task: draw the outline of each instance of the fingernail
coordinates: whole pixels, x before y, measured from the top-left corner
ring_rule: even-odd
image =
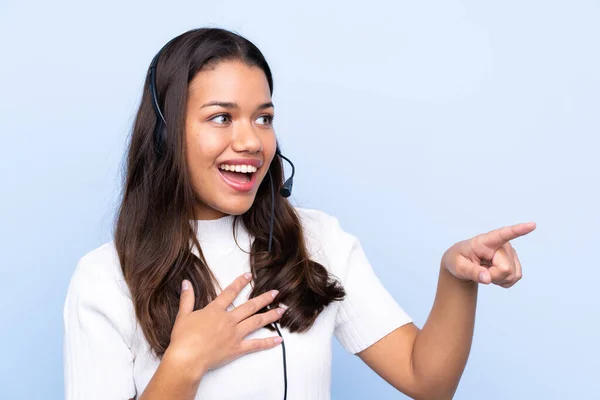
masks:
[[[285,311],[285,309],[280,307],[281,308],[276,309],[276,311],[279,315],[283,315],[283,314]]]
[[[282,343],[283,339],[280,337],[276,337],[272,340],[275,341],[273,342],[277,344]]]
[[[279,292],[278,290],[272,290],[271,293],[272,297],[275,298]]]
[[[486,275],[484,272],[480,272],[479,277],[480,282],[485,283],[485,279]]]
[[[244,277],[249,280],[252,278],[252,274],[250,273],[246,273],[245,272]]]
[[[183,280],[182,283],[182,290],[184,291],[189,289],[189,282],[187,280]]]

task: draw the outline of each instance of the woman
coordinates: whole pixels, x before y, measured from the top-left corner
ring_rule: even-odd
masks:
[[[284,183],[282,158],[273,127],[272,74],[260,51],[249,41],[229,31],[214,28],[192,30],[173,39],[152,59],[128,150],[126,181],[113,240],[81,257],[70,283],[64,310],[65,336],[65,387],[67,399],[328,399],[330,395],[331,340],[334,334],[348,351],[355,354],[398,390],[415,399],[451,399],[468,358],[472,338],[478,283],[509,287],[521,278],[521,265],[509,241],[536,229],[533,223],[502,228],[453,245],[442,256],[437,294],[429,319],[420,330],[377,279],[356,237],[344,231],[336,218],[318,210],[294,207],[287,201],[292,181]]]

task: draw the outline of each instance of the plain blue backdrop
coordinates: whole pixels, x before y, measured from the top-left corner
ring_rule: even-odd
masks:
[[[597,399],[600,391],[600,302],[599,297],[600,149],[600,4],[596,1],[479,1],[435,0],[412,2],[162,1],[0,1],[0,132],[2,136],[0,216],[1,236],[0,344],[0,399],[62,399],[62,309],[67,286],[78,259],[86,252],[111,239],[111,227],[120,187],[120,166],[149,61],[167,40],[189,29],[204,26],[224,27],[248,37],[263,51],[274,73],[275,128],[284,152],[297,165],[293,204],[325,210],[339,218],[343,228],[359,237],[376,272],[397,301],[422,327],[432,306],[441,254],[453,243],[504,225],[535,220],[538,230],[513,242],[523,264],[524,277],[514,288],[481,287],[472,352],[455,398],[460,399]],[[405,399],[335,341],[332,389],[333,399]]]

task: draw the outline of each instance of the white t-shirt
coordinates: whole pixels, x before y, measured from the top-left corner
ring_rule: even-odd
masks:
[[[130,293],[123,277],[115,247],[111,241],[84,255],[79,261],[70,283],[64,307],[64,353],[65,395],[67,400],[128,399],[141,394],[152,377],[160,362],[152,353],[136,320]],[[375,275],[357,238],[343,230],[336,218],[318,210],[296,207],[303,227],[310,258],[326,267],[342,283],[347,296],[342,302],[333,302],[325,308],[308,331],[303,333],[291,333],[285,328],[280,329],[286,345],[288,390],[287,399],[292,400],[330,400],[331,356],[332,336],[336,337],[348,352],[356,353],[368,347],[395,329],[412,321],[408,314],[397,304]],[[271,349],[247,354],[219,368],[208,371],[202,379],[196,396],[197,400],[257,399],[264,400],[282,400],[284,390],[282,348],[278,346]],[[199,220],[197,233],[206,261],[223,289],[244,272],[250,271],[249,256],[237,247],[232,230],[233,216],[228,215],[215,220]],[[237,231],[238,244],[248,252],[253,241],[240,220]],[[233,303],[238,306],[247,300],[251,288],[248,284]],[[270,337],[278,333],[261,328],[247,338]]]

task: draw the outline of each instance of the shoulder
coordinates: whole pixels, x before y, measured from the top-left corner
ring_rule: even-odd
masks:
[[[331,242],[335,242],[335,237],[341,228],[338,218],[335,216],[320,210],[312,208],[294,207],[299,217],[307,244],[310,247],[326,247]]]
[[[67,325],[75,318],[78,322],[83,317],[95,315],[107,319],[124,334],[129,333],[132,328],[133,306],[130,293],[122,273],[116,249],[112,240],[86,253],[78,260],[69,283],[63,311],[64,320]]]
[[[312,259],[323,264],[332,272],[341,278],[345,276],[348,258],[351,254],[353,249],[358,245],[358,239],[353,235],[343,229],[337,216],[313,208],[295,207],[301,221],[307,248]]]
[[[304,229],[308,231],[313,231],[316,233],[321,232],[325,232],[330,228],[332,224],[338,222],[336,217],[318,209],[301,207],[294,207],[300,219]]]
[[[78,261],[70,281],[69,289],[81,293],[104,290],[119,289],[123,295],[130,297],[125,283],[118,256],[113,241],[104,244],[84,254]]]

